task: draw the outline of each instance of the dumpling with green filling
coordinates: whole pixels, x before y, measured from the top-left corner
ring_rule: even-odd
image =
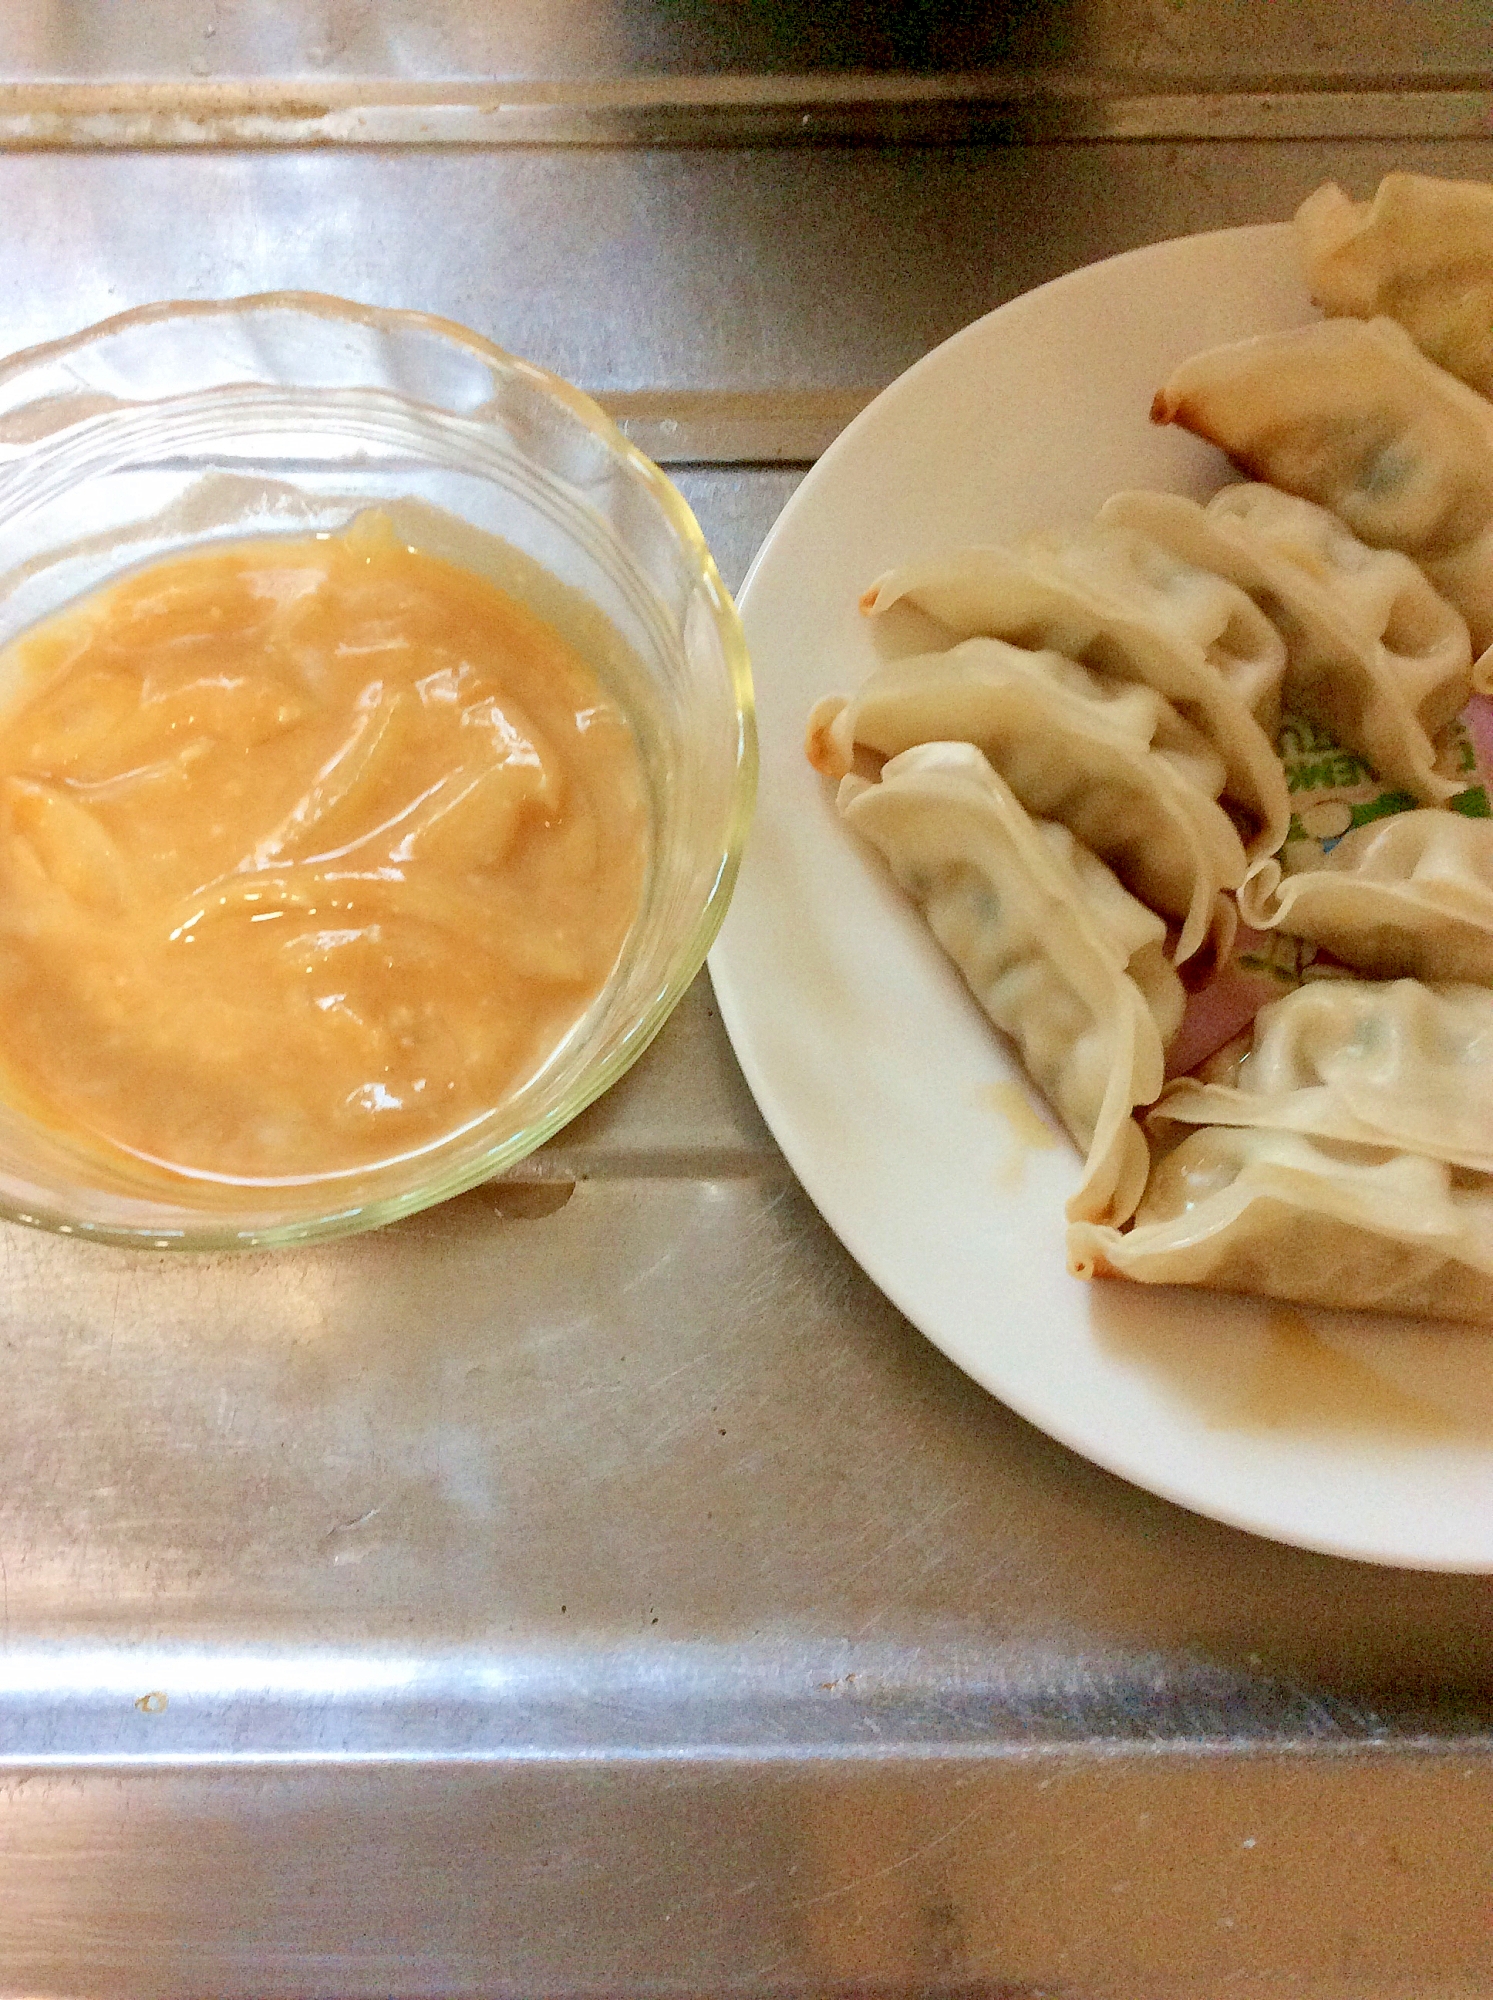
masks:
[[[1176,368],[1153,400],[1152,421],[1181,425],[1216,444],[1252,477],[1332,509],[1365,543],[1410,554],[1467,621],[1478,660],[1473,679],[1482,692],[1493,688],[1493,405],[1425,356],[1395,320],[1334,319],[1247,339],[1195,355]]]
[[[1153,1101],[1162,1088],[1165,1050],[1180,1024],[1185,995],[1165,952],[1165,926],[1060,824],[1031,818],[980,751],[967,743],[930,743],[892,757],[875,783],[847,775],[837,800],[846,823],[880,852],[991,1021],[1014,1040],[1029,1074],[1086,1154],[1082,1181],[1068,1205],[1069,1216],[1117,1223],[1132,1214],[1146,1180],[1149,1151],[1132,1111]]]
[[[1383,781],[1430,805],[1443,803],[1461,788],[1462,780],[1436,771],[1437,737],[1465,705],[1472,688],[1471,647],[1465,619],[1437,592],[1414,562],[1398,551],[1370,548],[1325,507],[1256,482],[1225,487],[1204,506],[1177,494],[1124,492],[1107,501],[1099,516],[1143,531],[1190,561],[1213,569],[1246,591],[1278,628],[1288,649],[1283,691],[1286,708],[1321,725],[1342,745],[1361,753]]]
[[[913,606],[944,626],[955,640],[987,635],[1033,649],[1053,650],[1108,678],[1151,687],[1214,746],[1226,768],[1221,800],[1237,819],[1250,861],[1277,851],[1289,829],[1290,807],[1285,777],[1273,744],[1280,717],[1285,648],[1277,632],[1257,606],[1231,583],[1171,554],[1149,538],[1111,526],[1029,538],[1019,548],[973,547],[903,566],[877,579],[860,600],[864,613],[882,617],[902,603]]]
[[[1055,652],[1022,648],[997,639],[972,638],[943,651],[883,663],[849,701],[835,696],[818,704],[809,722],[807,750],[814,767],[835,778],[850,772],[860,748],[891,758],[924,741],[958,740],[977,745],[1029,812],[1062,822],[1143,901],[1181,926],[1173,962],[1189,960],[1209,938],[1219,894],[1242,883],[1248,863],[1236,828],[1217,801],[1227,775],[1218,751],[1153,688],[1097,674]]]
[[[1493,989],[1473,984],[1427,985],[1412,979],[1385,981],[1332,978],[1313,980],[1263,1008],[1255,1018],[1248,1047],[1223,1052],[1204,1067],[1203,1076],[1182,1078],[1169,1085],[1147,1120],[1152,1130],[1165,1124],[1265,1126],[1320,1138],[1391,1147],[1493,1175]]]

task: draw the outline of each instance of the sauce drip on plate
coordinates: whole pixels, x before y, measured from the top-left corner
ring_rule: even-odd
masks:
[[[585,661],[547,624],[489,581],[399,542],[385,517],[367,515],[342,535],[239,543],[156,564],[34,628],[0,658],[5,685],[20,687],[0,730],[0,1079],[12,1101],[58,1129],[176,1172],[243,1180],[298,1178],[370,1165],[437,1141],[509,1096],[556,1047],[604,985],[638,910],[648,842],[644,782],[630,725]]]

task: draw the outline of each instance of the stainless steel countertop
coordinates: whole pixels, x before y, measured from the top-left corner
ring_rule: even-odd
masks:
[[[1493,1581],[1382,1571],[1267,1545],[1146,1496],[1051,1443],[955,1372],[850,1264],[797,1187],[746,1096],[702,978],[637,1071],[517,1176],[383,1233],[299,1254],[189,1261],[0,1231],[0,1994],[88,1997],[967,1992],[1104,2000],[1456,2000],[1493,1993]],[[673,467],[734,583],[813,454],[877,387],[971,317],[1066,268],[1168,234],[1281,217],[1329,174],[1364,193],[1391,164],[1493,177],[1493,32],[1485,2],[1056,0],[1049,7],[856,9],[823,24],[804,7],[232,0],[10,0],[0,36],[0,352],[145,300],[304,285],[448,314],[584,383]]]

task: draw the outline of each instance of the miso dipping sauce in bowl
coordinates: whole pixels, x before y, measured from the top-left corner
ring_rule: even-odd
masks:
[[[750,676],[738,619],[691,513],[672,486],[579,391],[448,322],[303,294],[148,307],[0,364],[0,1216],[83,1235],[169,1248],[285,1244],[373,1226],[459,1193],[517,1162],[607,1088],[647,1045],[701,965],[728,903],[751,810],[756,771]]]

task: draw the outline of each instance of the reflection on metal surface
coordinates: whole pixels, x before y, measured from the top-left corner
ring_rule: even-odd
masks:
[[[550,1214],[507,1220],[476,1194],[371,1236],[304,1253],[192,1260],[79,1246],[14,1228],[0,1234],[6,1316],[0,1375],[5,1650],[13,1693],[0,1675],[0,1746],[15,1757],[123,1752],[236,1756],[282,1748],[356,1755],[561,1739],[589,1757],[632,1746],[939,1740],[1376,1738],[1487,1731],[1475,1660],[1488,1643],[1489,1595],[1480,1579],[1390,1574],[1270,1546],[1181,1512],[1081,1463],[1003,1410],[918,1338],[840,1252],[782,1171],[722,1179],[597,1174]],[[858,1705],[811,1727],[822,1685],[852,1675]],[[133,1700],[155,1689],[171,1701],[143,1739]]]
[[[702,972],[679,1004],[662,1034],[623,1078],[543,1148],[529,1156],[493,1188],[534,1183],[563,1187],[605,1176],[627,1176],[645,1180],[698,1178],[715,1181],[751,1176],[785,1180],[789,1174],[726,1048],[707,973]]]
[[[1493,127],[1493,90],[1485,78],[1469,77],[1432,88],[1364,89],[1341,85],[1228,90],[1137,87],[1129,78],[993,74],[895,77],[819,75],[628,78],[564,85],[517,83],[421,88],[314,78],[255,84],[68,85],[0,84],[0,147],[23,149],[464,146],[655,147],[883,143],[914,145],[1024,144],[1099,139],[1437,139],[1485,137]]]
[[[896,77],[1000,71],[1190,80],[1197,89],[1240,89],[1356,82],[1387,89],[1487,72],[1488,14],[1481,0],[1439,0],[1433,5],[1407,5],[1405,0],[1274,0],[1266,12],[1233,0],[941,0],[859,0],[855,6],[826,7],[813,0],[774,0],[772,5],[723,5],[717,0],[351,0],[8,0],[0,19],[0,76],[11,81],[96,82],[292,79],[297,81],[588,82],[626,76],[743,78],[868,73]]]
[[[1486,1826],[1493,1807],[1493,1763],[1454,1749],[1298,1753],[1196,1745],[1163,1753],[1097,1744],[1016,1748],[1004,1756],[887,1754],[859,1759],[447,1761],[39,1772],[0,1788],[6,1875],[0,1897],[0,1964],[11,1993],[150,1995],[152,2000],[373,2000],[374,1995],[696,1995],[704,1993],[976,1995],[983,2000],[1212,2000],[1237,1991],[1258,2000],[1481,2000],[1493,1978],[1486,1910]]]
[[[330,1757],[371,1761],[434,1759],[536,1764],[563,1756],[619,1764],[683,1758],[793,1764],[820,1758],[995,1761],[1019,1751],[1095,1742],[1152,1749],[1163,1737],[1208,1753],[1224,1745],[1345,1751],[1381,1740],[1378,1718],[1349,1703],[1316,1697],[1269,1677],[1194,1663],[1160,1684],[1147,1654],[1084,1663],[1037,1646],[1006,1654],[965,1644],[849,1640],[836,1634],[774,1640],[663,1641],[653,1630],[624,1642],[580,1631],[572,1638],[442,1651],[303,1645],[292,1653],[235,1646],[11,1650],[0,1696],[0,1773],[122,1761],[299,1763]],[[1453,1747],[1476,1753],[1478,1743],[1437,1721]],[[159,1685],[137,1694],[145,1667]],[[168,1718],[146,1731],[138,1716]]]
[[[1145,144],[946,149],[467,150],[0,153],[1,343],[6,350],[52,338],[140,302],[299,287],[442,313],[606,398],[862,393],[1002,301],[1091,260],[1191,230],[1283,218],[1327,176],[1363,195],[1394,165],[1469,177],[1493,174],[1493,139],[1395,145],[1384,142]],[[732,517],[759,539],[773,520],[775,487]],[[205,227],[162,230],[160,215],[204,215]]]
[[[690,392],[640,391],[603,394],[598,398],[628,438],[659,464],[811,464],[873,397],[875,389],[861,390],[773,390],[757,392]]]

